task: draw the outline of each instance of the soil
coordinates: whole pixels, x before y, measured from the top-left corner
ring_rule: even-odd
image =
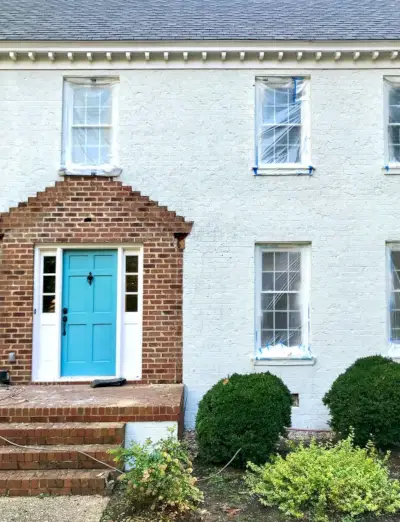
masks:
[[[198,484],[204,493],[204,501],[197,515],[191,517],[184,522],[291,522],[295,519],[288,518],[275,509],[267,508],[260,505],[257,499],[250,497],[247,493],[243,478],[243,472],[229,468],[218,474],[219,468],[207,467],[197,463],[195,467],[195,474],[199,480]],[[115,491],[102,518],[101,522],[159,522],[160,518],[156,514],[142,513],[129,513],[123,504],[123,492],[120,486]],[[400,522],[400,514],[392,516],[372,517],[359,517],[356,522]],[[393,477],[400,478],[400,453],[391,456],[391,468]],[[333,519],[332,522],[339,522],[341,519]]]

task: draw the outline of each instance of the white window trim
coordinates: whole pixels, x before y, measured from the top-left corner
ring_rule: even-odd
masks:
[[[70,77],[68,76],[63,78],[63,113],[62,136],[62,145],[61,166],[59,172],[62,175],[81,175],[112,176],[118,176],[123,170],[119,167],[118,152],[118,143],[117,139],[118,129],[118,116],[119,112],[118,101],[119,79],[116,77],[105,77],[99,76],[83,77]],[[73,86],[89,84],[92,79],[96,79],[98,84],[107,85],[110,87],[112,99],[112,143],[111,147],[112,155],[112,160],[110,164],[96,165],[88,165],[76,164],[72,162],[72,126],[73,104]]]
[[[278,364],[273,365],[287,365],[291,361],[301,361],[301,364],[307,364],[303,361],[314,361],[311,351],[310,312],[310,289],[311,267],[311,244],[283,244],[279,243],[275,244],[268,244],[260,243],[256,245],[255,266],[256,275],[255,280],[255,343],[253,360],[255,365],[262,365],[262,361],[273,361]],[[261,346],[261,323],[262,315],[260,297],[262,285],[262,252],[290,252],[292,251],[301,251],[301,277],[302,285],[303,305],[301,309],[302,319],[302,335],[304,340],[305,354],[303,357],[282,356],[262,357],[258,356],[258,351]]]
[[[387,314],[386,312],[387,322],[386,320],[387,325],[386,332],[387,330],[388,350],[388,355],[395,358],[400,359],[400,341],[391,341],[391,314],[390,303],[391,299],[392,277],[391,255],[390,255],[392,251],[400,251],[400,243],[395,242],[391,242],[386,244],[386,267],[387,279],[386,277],[387,285],[386,292]]]
[[[400,88],[400,76],[384,76],[383,88],[384,110],[383,109],[384,119],[384,157],[385,165],[382,169],[382,172],[387,175],[396,175],[400,174],[400,162],[390,162],[389,159],[390,155],[389,148],[389,135],[388,131],[389,123],[389,92],[390,86],[388,82],[397,83]]]
[[[90,381],[97,378],[102,379],[120,377],[124,377],[129,380],[141,380],[142,374],[143,275],[143,247],[139,245],[133,245],[109,244],[105,245],[93,244],[82,244],[76,245],[63,244],[59,245],[43,245],[35,249],[34,264],[33,334],[32,357],[32,382],[69,382]],[[117,269],[117,302],[116,343],[116,375],[104,376],[61,376],[61,319],[63,250],[90,250],[116,250],[118,262]],[[56,302],[55,313],[41,314],[42,284],[43,274],[42,270],[43,258],[47,255],[56,255]],[[125,256],[137,254],[139,258],[138,297],[138,312],[125,312]],[[51,346],[51,363],[48,370],[44,370],[39,366],[43,364],[41,330],[43,324],[53,327],[54,346]],[[131,328],[136,328],[136,337],[133,341],[129,336]],[[134,343],[138,347],[135,352],[132,348]],[[46,323],[42,322],[44,317]]]
[[[256,160],[256,164],[253,171],[256,176],[287,176],[312,175],[315,169],[311,162],[311,113],[310,109],[311,101],[311,80],[310,76],[295,73],[291,74],[283,74],[256,76],[255,81],[255,105],[254,109],[255,119],[255,135],[254,148]],[[301,161],[296,163],[261,164],[259,158],[259,125],[258,116],[259,106],[261,102],[258,98],[257,82],[271,78],[285,78],[290,79],[294,77],[298,77],[302,79],[307,99],[307,104],[301,103],[302,133],[302,143],[301,148],[302,154]]]

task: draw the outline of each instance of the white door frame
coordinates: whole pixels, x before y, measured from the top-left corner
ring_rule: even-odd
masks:
[[[116,375],[104,376],[97,378],[118,377],[124,377],[130,380],[140,380],[142,375],[142,328],[143,306],[143,245],[105,244],[52,244],[35,247],[34,265],[33,335],[32,354],[32,382],[41,382],[86,381],[95,379],[97,376],[61,377],[61,319],[63,250],[117,250],[117,276],[116,339]],[[42,303],[43,257],[51,255],[56,257],[56,301],[54,313],[42,313]],[[138,256],[139,269],[138,274],[138,312],[125,312],[125,259],[129,254]]]

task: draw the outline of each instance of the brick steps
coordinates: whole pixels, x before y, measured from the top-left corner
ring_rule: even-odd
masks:
[[[108,453],[109,450],[118,448],[118,445],[92,444],[86,445],[44,446],[46,451],[40,450],[31,445],[30,449],[24,449],[11,446],[4,446],[0,447],[0,470],[34,470],[65,469],[110,469],[87,456],[89,455],[111,466],[116,467],[114,460]]]
[[[25,445],[56,445],[60,444],[65,445],[100,444],[121,444],[124,440],[124,434],[125,424],[121,422],[112,422],[108,423],[102,422],[67,422],[65,423],[0,423],[0,435],[18,444]],[[0,438],[0,446],[7,446],[8,444]]]
[[[84,495],[107,494],[107,485],[112,476],[112,472],[97,469],[93,470],[71,470],[52,470],[2,471],[0,473],[0,495],[15,496],[36,496],[41,494],[64,495]]]
[[[109,422],[36,423],[0,423],[0,436],[24,447],[17,447],[0,438],[0,495],[17,496],[32,496],[41,494],[64,495],[81,495],[104,494],[108,492],[107,485],[114,477],[117,472],[109,469],[105,464],[117,467],[108,451],[122,445],[124,441],[125,426],[124,422]],[[93,457],[102,462],[98,462],[89,457]]]

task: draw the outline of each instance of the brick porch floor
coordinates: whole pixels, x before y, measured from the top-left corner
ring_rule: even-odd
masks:
[[[150,421],[182,421],[183,395],[183,385],[179,384],[157,385],[127,385],[120,387],[99,388],[93,389],[88,385],[50,385],[14,386],[7,388],[0,388],[0,422],[38,422],[42,423],[67,422],[119,422]]]

